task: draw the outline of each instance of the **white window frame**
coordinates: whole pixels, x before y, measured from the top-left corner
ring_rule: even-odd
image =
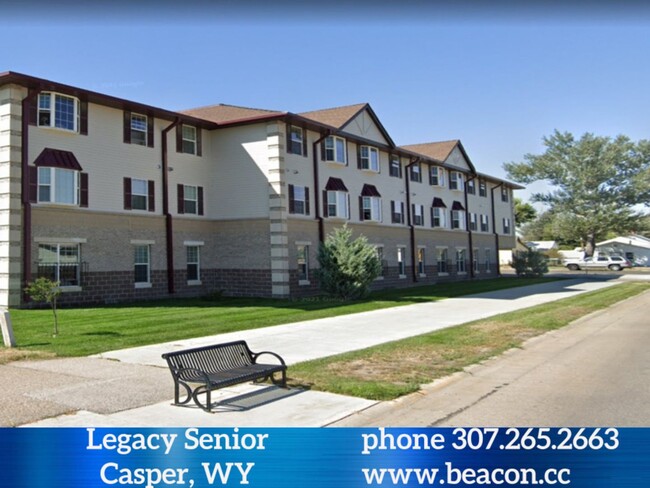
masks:
[[[436,262],[437,274],[440,276],[449,276],[449,266],[448,247],[436,247]],[[441,271],[441,268],[444,268],[444,271]]]
[[[186,261],[187,283],[188,286],[194,286],[202,284],[201,277],[201,246],[197,244],[191,243],[193,244],[185,244],[186,252]],[[189,268],[191,265],[196,266],[196,276],[194,279],[190,279],[190,275]],[[194,258],[194,256],[190,256],[190,250],[196,250],[195,260],[190,260],[191,257]]]
[[[456,248],[455,258],[456,270],[457,274],[467,274],[467,254],[465,248]]]
[[[469,215],[469,230],[473,231],[477,231],[478,229],[478,223],[477,214],[475,213],[470,212]]]
[[[456,171],[450,171],[450,176],[449,189],[456,191],[463,191],[463,173]]]
[[[81,291],[81,247],[79,242],[38,242],[37,238],[35,240],[38,244],[38,269],[42,266],[53,266],[55,270],[54,273],[54,279],[53,281],[61,283],[61,266],[68,264],[76,265],[76,284],[60,284],[59,288],[63,291]],[[61,263],[61,247],[75,248],[77,261],[74,263]],[[56,255],[56,262],[46,262],[41,260],[40,253],[41,247],[46,246],[57,248],[53,251]],[[41,273],[36,272],[40,277]]]
[[[359,149],[360,165],[361,169],[378,173],[379,171],[380,160],[379,159],[379,150],[374,147],[366,145],[361,145]],[[364,156],[364,151],[366,153]]]
[[[476,187],[475,180],[473,179],[471,179],[467,181],[467,193],[470,194],[475,195],[476,193]]]
[[[198,146],[198,134],[199,128],[195,126],[184,124],[182,124],[181,128],[182,150],[183,153],[186,154],[196,155]],[[185,128],[194,130],[193,137],[186,137]],[[192,144],[192,151],[186,150],[186,144]]]
[[[406,279],[406,246],[401,246],[401,245],[397,247],[397,252],[398,274],[400,279]]]
[[[131,178],[131,210],[142,211],[149,211],[149,184],[148,180],[144,180],[136,178]],[[137,208],[134,204],[135,202],[134,197],[144,197],[144,201],[145,203],[144,208]],[[144,183],[145,193],[136,193],[135,189],[136,185],[136,182]]]
[[[133,243],[134,248],[134,284],[135,288],[152,288],[151,277],[151,244],[147,243]],[[146,266],[147,277],[146,281],[135,281],[137,279],[136,266]],[[146,249],[147,254],[146,258],[146,262],[138,262],[138,248],[142,249]]]
[[[294,205],[293,210],[293,214],[308,215],[306,211],[306,186],[293,185],[293,199]]]
[[[329,136],[324,140],[325,150],[325,161],[328,162],[345,165],[347,164],[347,154],[346,147],[347,141],[343,138],[336,136]],[[338,146],[340,142],[342,144],[342,148]],[[331,152],[331,159],[329,156],[329,152]]]
[[[398,215],[398,222],[393,222],[393,217],[391,214],[391,223],[402,225],[405,221],[405,217],[402,212],[403,201],[394,201],[393,204],[394,214]]]
[[[79,171],[62,168],[38,166],[38,184],[37,199],[38,203],[44,203],[60,205],[75,206],[79,206],[80,194],[80,184]],[[58,201],[59,195],[57,195],[57,176],[62,174],[72,174],[74,179],[73,186],[74,186],[72,203],[70,202]],[[41,189],[48,186],[49,190],[49,200],[41,199]],[[45,172],[49,172],[49,183],[44,183],[42,180],[42,176]]]
[[[442,207],[433,207],[433,221],[432,223],[434,228],[447,228],[446,215],[446,209]],[[438,225],[436,225],[436,220],[438,220]]]
[[[56,129],[71,132],[78,133],[80,125],[80,103],[78,98],[71,96],[55,92],[41,92],[38,97],[37,106],[37,123],[39,127],[43,127]],[[60,97],[72,100],[74,113],[73,118],[73,127],[71,128],[58,126],[56,121],[57,117],[57,112],[56,103],[57,97]],[[49,113],[49,124],[41,124],[41,113]],[[45,95],[49,97],[49,107],[46,108],[41,106],[41,100],[45,99]]]
[[[479,180],[479,196],[483,197],[487,197],[487,182],[484,180]]]
[[[509,202],[509,191],[507,187],[503,186],[501,188],[501,201],[504,202]]]
[[[391,155],[389,162],[389,176],[394,177],[401,178],[402,170],[401,166],[400,157],[395,155]]]
[[[199,215],[199,199],[198,186],[192,185],[183,185],[183,214]],[[190,189],[194,189],[195,194],[195,198],[188,198],[188,190],[192,190]],[[188,210],[188,203],[194,203],[194,212]]]
[[[349,219],[350,212],[349,211],[349,193],[342,191],[327,191],[328,218]],[[333,206],[335,209],[335,215],[331,215],[331,209]]]
[[[509,218],[505,217],[503,219],[503,234],[506,235],[511,235],[511,222]]]
[[[418,246],[417,251],[417,259],[418,273],[420,277],[426,277],[426,246]]]
[[[431,166],[430,169],[431,175],[431,179],[435,178],[436,182],[430,182],[434,186],[441,187],[441,188],[445,187],[445,172],[443,168],[438,166]]]
[[[366,221],[378,222],[382,222],[382,201],[380,197],[370,196],[362,196],[362,206],[363,220]],[[366,217],[366,212],[369,211],[369,217]]]
[[[414,204],[413,209],[413,225],[422,226],[424,226],[424,205]]]
[[[291,146],[288,151],[291,154],[303,155],[305,140],[305,131],[302,127],[291,125],[289,130],[290,130],[289,142]],[[294,149],[294,144],[300,145],[298,149]],[[301,136],[297,137],[299,133]]]
[[[298,282],[299,286],[305,286],[310,284],[310,276],[309,272],[310,258],[309,260],[310,243],[304,242],[296,243],[296,255],[298,275]],[[303,262],[301,264],[301,258]]]
[[[145,115],[137,113],[131,113],[130,121],[131,139],[131,144],[146,146],[148,145],[148,117]],[[135,132],[143,135],[142,140],[138,142],[133,136]],[[144,122],[144,129],[138,127],[134,127],[134,121],[136,121],[136,126],[137,126],[137,121]]]
[[[489,232],[489,219],[487,215],[481,213],[480,218],[480,231],[483,232]]]
[[[409,175],[410,181],[417,182],[421,182],[422,180],[422,176],[420,163],[417,163],[412,166],[410,166],[409,173]]]
[[[451,229],[465,230],[465,211],[461,210],[451,210]]]

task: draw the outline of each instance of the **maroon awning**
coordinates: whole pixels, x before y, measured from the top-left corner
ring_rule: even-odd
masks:
[[[72,152],[68,151],[53,149],[49,148],[45,148],[35,160],[34,165],[38,167],[51,167],[67,169],[71,170],[82,171],[82,168],[78,161]]]
[[[341,191],[348,192],[348,190],[342,180],[338,178],[330,177],[325,187],[326,192],[327,191]]]
[[[460,210],[464,211],[465,210],[463,206],[460,202],[456,201],[454,201],[452,205],[452,210]]]
[[[380,193],[378,191],[374,185],[366,184],[365,183],[362,189],[361,196],[372,197],[381,197]]]
[[[442,199],[438,197],[434,197],[432,205],[432,207],[437,208],[446,208],[446,206]]]

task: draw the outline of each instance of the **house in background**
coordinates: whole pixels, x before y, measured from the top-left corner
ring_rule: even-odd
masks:
[[[560,249],[556,241],[529,241],[525,243],[527,247],[543,253],[552,251]]]
[[[64,303],[104,303],[175,296],[196,296],[218,291],[234,296],[301,297],[319,292],[315,274],[318,246],[332,229],[346,224],[373,243],[384,266],[375,288],[498,276],[498,250],[515,248],[513,193],[518,185],[478,172],[459,140],[404,146],[396,145],[368,103],[296,114],[288,112],[219,105],[175,112],[9,71],[0,75],[0,306],[21,306],[25,284],[40,275],[60,281]]]
[[[615,238],[600,242],[596,244],[596,252],[603,254],[616,255],[622,256],[632,263],[637,266],[650,266],[650,239],[639,235],[625,236],[627,237],[620,236]]]

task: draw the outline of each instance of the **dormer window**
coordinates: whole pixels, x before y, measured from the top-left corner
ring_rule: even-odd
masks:
[[[369,146],[359,146],[359,169],[367,170],[375,172],[379,172],[379,153],[377,148]]]
[[[346,143],[345,139],[335,136],[329,136],[324,140],[322,159],[325,161],[343,164],[347,164],[346,151]]]

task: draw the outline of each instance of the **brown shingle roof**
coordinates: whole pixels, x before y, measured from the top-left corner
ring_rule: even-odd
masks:
[[[449,156],[454,148],[459,144],[460,140],[449,140],[451,141],[435,142],[400,146],[400,148],[420,154],[444,162]]]
[[[337,128],[341,128],[357,114],[369,104],[366,103],[352,105],[302,113],[298,114],[303,117],[314,121],[318,123],[325,124]]]
[[[277,111],[244,107],[222,104],[207,106],[181,111],[180,113],[222,124],[232,122],[269,116],[269,117],[286,115],[286,112]]]

